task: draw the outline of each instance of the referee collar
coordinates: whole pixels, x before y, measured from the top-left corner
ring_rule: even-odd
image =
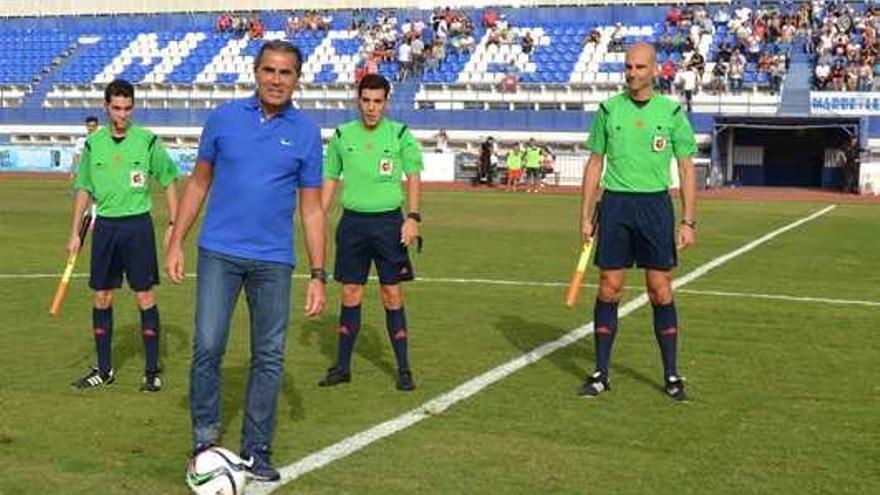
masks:
[[[258,96],[256,92],[245,100],[245,108],[252,111],[256,111],[260,113],[262,118],[264,113]],[[294,121],[296,110],[291,101],[286,105],[272,118],[279,117],[284,118],[290,121]]]
[[[627,92],[626,96],[629,101],[635,106],[640,109],[644,108],[654,100],[657,94],[656,92],[652,92],[651,96],[646,100],[637,100],[633,98],[631,94]]]

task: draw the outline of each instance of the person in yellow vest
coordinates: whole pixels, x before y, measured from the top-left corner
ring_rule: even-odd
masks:
[[[531,138],[524,154],[525,167],[526,171],[527,188],[527,192],[539,192],[541,184],[541,149],[537,144],[535,139]]]
[[[522,176],[523,170],[523,150],[521,144],[516,144],[508,153],[506,159],[506,164],[508,169],[507,182],[507,191],[511,191],[516,192],[517,186]]]

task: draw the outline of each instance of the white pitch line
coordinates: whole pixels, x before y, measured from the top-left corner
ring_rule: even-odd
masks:
[[[846,305],[859,305],[873,307],[880,307],[880,302],[874,301],[843,299],[803,296],[796,296],[781,294],[769,294],[693,289],[682,289],[675,292],[684,294],[707,295],[725,297],[782,300],[796,302],[811,302]],[[558,282],[545,282],[487,279],[447,278],[430,278],[419,277],[417,282],[462,284],[476,284],[510,286],[564,287],[568,287],[568,283]],[[627,286],[626,290],[644,290],[639,286]],[[596,288],[598,284],[583,284],[581,287]]]
[[[799,296],[794,296],[774,294],[748,293],[733,292],[710,290],[703,290],[681,289],[675,292],[687,294],[704,295],[727,297],[748,298],[791,301],[794,302],[808,302],[832,304],[847,305],[856,305],[874,307],[880,307],[880,302],[872,301],[840,299]]]
[[[798,296],[782,294],[771,294],[722,291],[707,289],[679,289],[676,293],[683,294],[702,295],[724,297],[761,299],[830,304],[835,305],[849,305],[873,307],[880,307],[880,301],[859,300],[806,296]],[[547,282],[520,280],[469,278],[420,277],[416,280],[421,283],[439,283],[471,285],[526,286],[545,287],[567,287],[568,283],[560,282]],[[28,279],[59,278],[60,274],[0,274],[0,280],[7,279]],[[72,278],[86,278],[89,274],[81,273],[72,274]],[[644,288],[640,286],[627,286],[626,289],[639,291]],[[293,274],[294,278],[304,279],[309,276],[305,274]],[[586,283],[581,286],[588,288],[596,288],[597,284]],[[187,277],[195,278],[196,273],[188,273]]]
[[[274,483],[259,483],[251,485],[245,491],[247,495],[265,495],[308,473],[349,455],[377,441],[390,436],[434,415],[442,413],[453,405],[474,395],[491,385],[558,350],[568,346],[592,333],[594,324],[591,322],[569,332],[555,341],[548,342],[506,363],[496,367],[413,409],[389,420],[346,438],[280,469],[281,480]],[[748,252],[782,234],[831,211],[837,205],[831,205],[810,215],[771,232],[731,252],[709,261],[673,282],[675,288],[685,285],[736,257]],[[619,317],[624,317],[648,303],[648,297],[644,293],[619,308]]]
[[[568,282],[545,282],[535,281],[513,280],[491,279],[485,279],[477,278],[473,279],[465,278],[446,278],[440,277],[436,278],[428,277],[417,277],[417,282],[457,284],[480,284],[489,285],[512,286],[558,287],[568,287]],[[596,284],[585,284],[581,287],[596,287]]]

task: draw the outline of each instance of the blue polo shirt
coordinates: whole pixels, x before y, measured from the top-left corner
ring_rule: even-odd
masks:
[[[199,240],[199,247],[232,256],[256,260],[295,264],[293,229],[297,188],[320,188],[322,184],[322,146],[319,128],[306,114],[290,106],[270,119],[265,118],[256,95],[249,98],[228,101],[212,112],[203,128],[197,158],[213,165],[213,178],[204,221]]]

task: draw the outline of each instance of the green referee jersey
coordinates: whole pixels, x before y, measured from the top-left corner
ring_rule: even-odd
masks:
[[[178,177],[178,169],[167,153],[158,137],[151,132],[138,126],[130,125],[126,132],[125,138],[117,143],[106,126],[89,135],[82,153],[75,181],[75,187],[89,192],[96,201],[98,215],[105,217],[118,217],[136,215],[151,211],[150,177],[154,178],[165,188]]]
[[[541,149],[537,147],[527,147],[525,153],[525,168],[540,168],[541,164]]]
[[[355,211],[371,213],[389,211],[401,207],[404,198],[401,183],[402,176],[420,172],[423,168],[422,152],[418,143],[406,125],[384,117],[373,130],[366,129],[360,119],[346,123],[338,128],[328,144],[324,160],[324,177],[338,181],[344,175],[344,180],[341,201],[344,208]]]
[[[661,95],[655,95],[644,105],[640,107],[634,103],[627,93],[621,93],[603,102],[595,114],[586,147],[593,152],[607,156],[607,165],[601,184],[606,190],[622,192],[656,192],[666,190],[671,184],[669,169],[671,158],[682,159],[696,154],[696,145],[693,130],[679,104]]]

